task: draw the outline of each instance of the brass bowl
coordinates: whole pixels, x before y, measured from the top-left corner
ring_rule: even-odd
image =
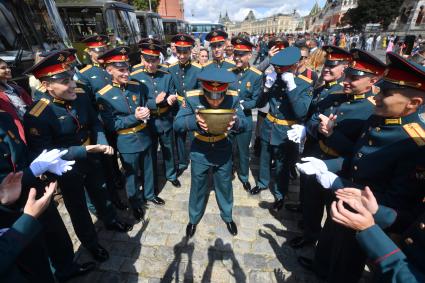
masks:
[[[198,113],[205,121],[208,127],[208,132],[213,135],[220,135],[226,133],[228,125],[234,115],[236,111],[235,109],[200,109]]]

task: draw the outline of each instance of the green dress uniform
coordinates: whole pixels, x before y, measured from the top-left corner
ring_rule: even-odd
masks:
[[[231,84],[230,83],[229,89],[237,92],[246,118],[246,123],[247,127],[245,131],[236,135],[235,138],[239,160],[238,176],[247,191],[251,189],[248,179],[249,177],[249,147],[252,135],[253,125],[252,110],[256,108],[258,99],[263,90],[263,73],[254,67],[247,66],[245,69],[234,67],[230,69],[236,76],[237,80]],[[243,55],[252,51],[253,46],[247,39],[237,37],[232,39],[235,55],[239,53],[243,56]]]
[[[423,200],[422,188],[418,188],[416,177],[417,166],[424,162],[418,163],[418,156],[422,156],[425,137],[425,124],[422,117],[422,108],[418,111],[403,117],[386,118],[373,115],[368,120],[364,130],[354,147],[351,157],[344,160],[340,167],[331,168],[335,171],[342,168],[341,178],[336,179],[331,188],[354,187],[361,189],[366,185],[370,187],[379,204],[398,210],[408,210]],[[316,271],[327,277],[330,282],[358,282],[364,269],[365,255],[359,247],[353,231],[342,227],[334,223],[328,218],[318,244],[314,263]],[[382,91],[389,89],[411,87],[423,92],[425,91],[421,83],[425,77],[425,70],[422,66],[412,63],[393,53],[387,53],[388,64],[382,82],[378,85]],[[333,247],[329,252],[329,246]]]
[[[191,145],[190,157],[191,161],[191,187],[189,201],[189,225],[196,225],[201,219],[206,208],[209,192],[207,184],[208,182],[208,173],[211,168],[215,187],[216,199],[219,205],[221,218],[227,223],[233,223],[232,213],[233,203],[232,180],[232,160],[231,156],[232,150],[232,144],[231,140],[226,133],[219,135],[212,135],[202,130],[198,125],[195,117],[197,109],[210,109],[211,107],[204,96],[212,94],[202,90],[194,90],[186,92],[186,107],[179,110],[175,121],[174,128],[176,132],[181,132],[194,131],[194,138]],[[224,95],[224,99],[217,108],[222,109],[236,109],[236,122],[231,131],[236,131],[240,132],[246,129],[246,126],[243,112],[240,106],[240,102],[236,92],[228,90],[224,93],[212,93],[219,95]],[[198,77],[201,81],[207,80],[224,86],[222,91],[226,91],[226,84],[236,79],[232,73],[223,69],[221,70],[203,70]],[[203,88],[207,89],[205,85],[203,83]]]
[[[315,143],[310,145],[305,155],[315,157],[323,160],[332,159],[341,156],[351,156],[355,144],[362,132],[365,124],[368,119],[373,113],[375,104],[374,97],[376,93],[376,88],[372,87],[368,92],[360,94],[346,94],[341,90],[329,93],[317,103],[315,112],[306,124],[310,136],[314,138]],[[329,205],[332,195],[317,182],[314,177],[306,176],[303,189],[305,197],[303,205],[304,239],[312,242],[317,240],[320,235],[323,212],[325,205]],[[356,49],[351,49],[350,54],[353,58],[345,72],[348,75],[362,76],[367,75],[382,75],[385,68],[385,64],[372,55],[364,51]],[[327,137],[318,132],[318,128],[321,121],[319,117],[320,113],[328,117],[332,114],[337,115],[332,135]]]
[[[113,83],[106,86],[97,93],[97,101],[101,116],[106,128],[110,131],[117,134],[117,148],[120,153],[123,160],[123,166],[125,170],[127,194],[131,205],[133,209],[143,206],[146,200],[150,200],[155,197],[153,177],[154,172],[151,151],[151,138],[147,123],[136,119],[135,114],[136,107],[146,106],[147,97],[139,82],[134,81],[130,81],[125,85],[121,85]],[[142,169],[144,174],[143,193],[140,189],[140,182],[138,178],[138,172]]]
[[[287,136],[287,132],[292,124],[302,123],[306,116],[311,102],[311,84],[302,77],[295,77],[294,80],[296,87],[288,92],[286,83],[281,79],[281,74],[278,74],[276,80],[269,91],[263,93],[259,100],[259,106],[262,107],[268,101],[270,109],[261,127],[261,145],[260,166],[259,175],[256,187],[252,189],[251,193],[256,193],[269,187],[271,170],[270,165],[272,160],[275,160],[276,164],[275,182],[271,189],[276,201],[282,203],[289,186],[289,163],[287,158],[289,141]],[[271,64],[275,66],[289,66],[295,64],[299,59],[301,55],[300,50],[295,47],[288,47],[272,57]]]
[[[79,266],[74,263],[74,254],[72,242],[69,236],[65,226],[53,202],[41,216],[37,222],[29,217],[22,214],[21,208],[25,203],[28,191],[30,187],[40,188],[44,186],[40,180],[34,176],[29,167],[27,148],[25,142],[21,139],[18,131],[11,117],[8,113],[0,111],[0,153],[4,158],[0,159],[0,179],[2,180],[9,173],[23,171],[22,186],[22,193],[20,199],[16,204],[10,206],[0,205],[0,229],[7,229],[11,226],[10,235],[14,240],[16,245],[10,246],[4,246],[12,253],[20,253],[18,260],[18,266],[21,264],[27,267],[19,270],[25,270],[27,279],[33,280],[36,278],[43,282],[50,282],[51,274],[50,265],[47,258],[50,257],[50,262],[55,271],[55,276],[59,279],[69,277],[76,273]],[[3,279],[10,278],[11,282],[21,282],[14,279],[19,275],[13,267],[9,268],[2,264],[11,264],[12,255],[6,257],[2,257],[1,269],[0,273]],[[18,245],[20,242],[24,245],[29,243],[26,249],[22,253],[22,247]],[[18,237],[22,232],[32,239],[25,239],[23,235]],[[41,225],[41,234],[37,236],[39,230]]]
[[[178,104],[178,110],[184,106],[184,101],[186,97],[186,92],[195,89],[199,89],[199,83],[197,79],[198,74],[202,71],[202,65],[190,61],[190,59],[184,64],[177,62],[168,67],[168,72],[171,74],[173,83],[177,94]],[[178,159],[178,172],[181,173],[188,168],[189,162],[188,157],[188,153],[186,149],[186,139],[187,135],[186,131],[181,133],[175,133],[176,146]],[[194,41],[190,35],[182,34],[178,34],[171,39],[176,44],[177,52],[181,51],[184,52],[190,52],[193,45]]]
[[[146,105],[151,111],[150,118],[148,121],[148,125],[152,136],[152,146],[151,146],[155,177],[155,188],[157,185],[157,176],[156,172],[157,164],[157,156],[158,144],[160,144],[165,166],[165,176],[168,181],[174,182],[178,181],[175,163],[173,144],[173,109],[177,105],[169,106],[166,100],[169,95],[176,94],[170,73],[159,68],[155,73],[150,73],[144,68],[131,73],[131,78],[141,83],[142,91],[143,93],[147,94],[148,99]],[[142,47],[142,52],[158,51],[158,57],[161,47],[153,44],[147,44]],[[161,92],[165,92],[167,94],[163,102],[157,104],[155,100],[156,98]]]

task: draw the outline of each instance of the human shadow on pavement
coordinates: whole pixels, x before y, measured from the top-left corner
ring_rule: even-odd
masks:
[[[246,276],[239,263],[235,256],[235,255],[229,243],[224,244],[222,239],[217,238],[213,246],[208,247],[208,264],[202,278],[201,282],[211,282],[212,273],[215,261],[223,261],[230,260],[232,264],[231,270],[228,270],[229,274],[234,277],[235,281],[239,283],[243,283],[246,282]]]
[[[188,243],[188,238],[184,236],[181,241],[174,246],[174,258],[167,269],[163,277],[160,282],[164,283],[179,282],[183,281],[186,282],[193,282],[193,273],[192,260],[194,249],[194,242]],[[180,274],[179,273],[184,263],[182,263],[182,254],[187,254],[188,261],[185,270],[182,281],[180,278]]]

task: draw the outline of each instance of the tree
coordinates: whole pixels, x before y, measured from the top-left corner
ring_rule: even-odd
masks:
[[[149,11],[149,0],[132,0],[132,5],[138,10]],[[159,1],[161,0],[150,0],[152,9],[152,11],[157,12],[158,7],[159,5]]]
[[[386,30],[393,20],[399,15],[400,11],[400,7],[404,0],[359,0],[357,8],[349,9],[342,19],[342,23],[351,25],[354,29],[358,30],[362,30],[365,25],[369,23],[380,23],[383,29]]]

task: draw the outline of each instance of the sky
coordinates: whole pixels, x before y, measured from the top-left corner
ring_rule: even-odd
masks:
[[[188,22],[199,21],[206,21],[217,22],[221,11],[223,16],[227,11],[229,16],[232,21],[241,21],[246,17],[250,10],[253,10],[254,14],[257,19],[273,15],[279,13],[292,13],[295,8],[301,16],[307,15],[315,4],[316,0],[237,0],[184,0],[185,18]],[[322,7],[327,0],[317,0],[318,4]]]

